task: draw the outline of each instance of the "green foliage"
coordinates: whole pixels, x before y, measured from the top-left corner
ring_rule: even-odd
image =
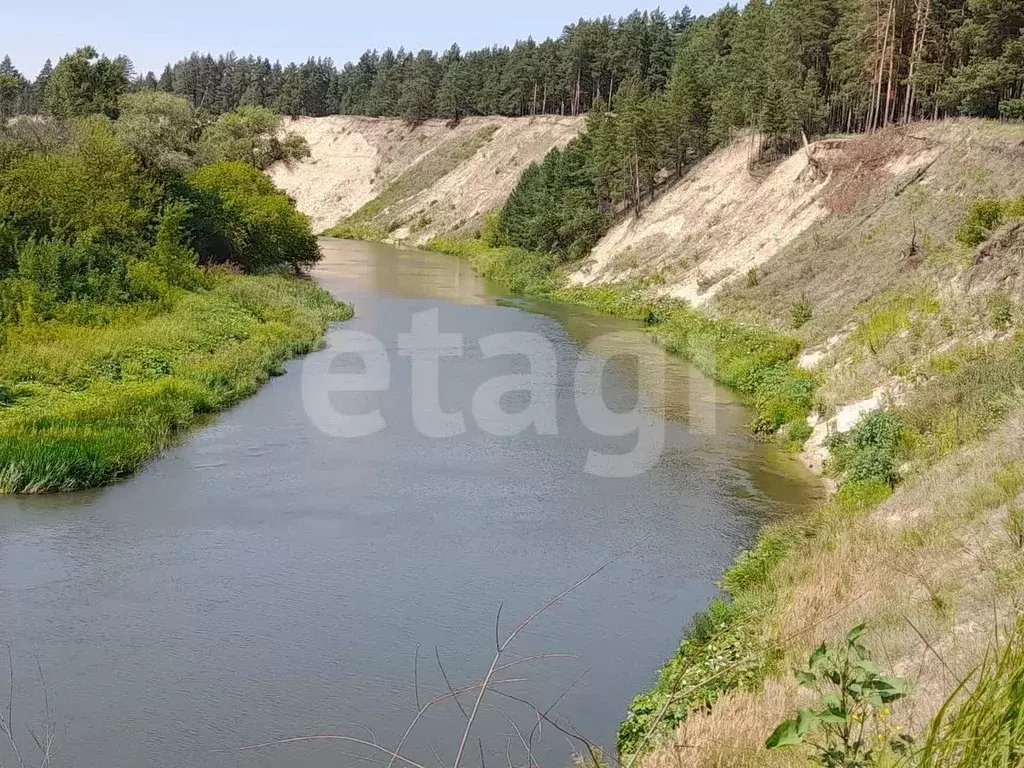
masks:
[[[290,163],[310,156],[309,146],[302,137],[293,133],[282,133],[282,117],[268,108],[257,106],[243,106],[219,117],[203,131],[198,147],[199,157],[204,164],[211,164],[226,161],[244,162],[264,171],[276,162]]]
[[[198,113],[187,99],[159,91],[141,91],[123,95],[119,101],[119,118],[114,124],[114,132],[119,141],[138,157],[144,168],[159,173],[175,172],[184,173],[195,169],[196,142],[199,132],[200,123]]]
[[[1014,546],[1017,550],[1024,551],[1024,507],[1016,505],[1011,505],[1007,512],[1007,516],[1004,522],[1004,528]]]
[[[969,209],[964,221],[957,230],[956,239],[961,243],[969,247],[977,246],[987,238],[991,232],[1000,226],[1004,220],[1004,206],[1001,200],[990,198],[984,198],[974,202]]]
[[[266,270],[282,264],[290,264],[296,268],[316,262],[320,256],[316,241],[310,230],[308,218],[296,210],[290,198],[276,188],[270,180],[253,166],[241,161],[223,161],[201,168],[190,177],[189,184],[197,190],[213,193],[222,201],[225,214],[221,234],[229,245],[230,260],[249,270]]]
[[[253,392],[287,357],[316,348],[327,322],[347,318],[352,311],[307,280],[282,277],[218,276],[209,290],[171,292],[165,302],[103,307],[97,322],[84,325],[74,319],[8,326],[7,341],[0,351],[0,387],[18,396],[0,411],[0,492],[66,491],[109,483],[138,469],[151,456],[168,445],[179,431],[194,422],[199,414],[222,409]]]
[[[514,246],[531,250],[555,253],[569,260],[585,256],[605,231],[606,223],[600,209],[590,170],[589,141],[585,137],[573,141],[563,149],[553,148],[539,165],[532,165],[525,170],[501,211],[498,224],[498,239]]]
[[[752,288],[753,287],[757,287],[759,284],[759,277],[756,268],[752,267],[747,271],[747,286]]]
[[[194,288],[202,284],[204,276],[197,266],[198,256],[192,249],[182,243],[181,238],[182,225],[186,215],[185,206],[180,203],[169,203],[163,210],[157,229],[155,243],[147,258],[156,268],[161,278],[168,287]]]
[[[551,254],[530,251],[519,248],[489,246],[479,239],[441,237],[434,238],[424,245],[425,249],[446,253],[465,259],[486,279],[495,281],[514,294],[546,296],[555,288],[551,273],[557,264],[557,258]]]
[[[826,443],[832,455],[830,469],[841,478],[842,484],[879,481],[895,485],[899,478],[898,460],[905,444],[906,437],[902,421],[899,415],[893,411],[877,410],[868,415],[853,429],[848,432],[832,435]]]
[[[888,705],[908,694],[908,684],[904,678],[883,675],[871,659],[870,653],[861,641],[866,631],[866,624],[851,629],[841,644],[820,646],[810,657],[806,668],[795,673],[799,684],[818,694],[818,704],[813,707],[801,707],[795,718],[782,722],[766,741],[766,748],[771,749],[808,744],[813,748],[814,762],[826,768],[866,768],[877,765],[886,754],[907,754],[913,738],[895,731],[888,723]]]
[[[324,231],[323,236],[371,242],[380,242],[387,239],[390,233],[373,225],[357,222],[339,224]]]
[[[1024,757],[1024,624],[1019,619],[1006,638],[997,638],[998,645],[987,653],[981,665],[963,680],[949,696],[932,720],[921,742],[921,747],[905,762],[918,768],[1009,768],[1020,765]]]
[[[852,342],[865,346],[873,353],[878,354],[888,341],[910,327],[918,316],[932,315],[939,310],[940,306],[932,291],[927,289],[911,294],[888,292],[868,304],[870,310],[866,318],[859,322],[851,337]]]
[[[1010,339],[988,344],[969,344],[952,349],[941,358],[941,365],[933,365],[930,377],[918,386],[900,411],[915,457],[923,461],[932,461],[981,436],[997,425],[1018,402],[1016,394],[1024,388],[1024,336],[1015,333]]]
[[[792,304],[789,311],[790,317],[790,324],[793,329],[799,329],[813,318],[812,308],[806,296],[802,298]]]
[[[51,151],[27,153],[0,171],[0,220],[17,229],[22,236],[70,238],[86,232],[91,240],[113,247],[132,247],[140,241],[140,235],[153,220],[158,191],[141,173],[137,160],[118,142],[108,122],[92,116],[73,123],[69,142]],[[5,256],[1,262],[10,263],[10,256]]]
[[[190,103],[167,94],[143,93],[120,97],[121,119],[93,114],[63,122],[24,123],[39,130],[5,130],[0,155],[0,492],[71,490],[110,482],[138,468],[200,414],[224,407],[250,393],[289,356],[314,348],[327,322],[349,316],[351,311],[305,280],[220,275],[202,270],[197,262],[230,260],[254,272],[313,263],[320,257],[306,217],[252,164],[225,162],[197,170],[186,181],[181,172],[193,167],[198,120]],[[58,64],[47,93],[58,113],[71,116],[86,110],[113,113],[119,89],[107,81],[114,64],[84,52]]]
[[[132,66],[126,57],[121,56],[111,59],[101,55],[92,46],[85,46],[61,58],[48,79],[45,90],[46,109],[55,117],[66,118],[97,114],[112,118],[117,117],[119,97],[128,89],[128,75]]]

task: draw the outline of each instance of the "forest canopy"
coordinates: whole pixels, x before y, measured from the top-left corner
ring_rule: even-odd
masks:
[[[465,51],[454,45],[444,51],[392,49],[366,51],[355,61],[338,66],[329,57],[284,64],[262,57],[197,53],[165,67],[161,73],[136,73],[127,57],[106,58],[87,46],[61,59],[55,67],[48,63],[32,81],[7,58],[0,64],[0,115],[45,112],[64,115],[98,112],[114,117],[123,90],[157,90],[186,97],[198,109],[218,115],[245,106],[263,106],[289,116],[341,114],[402,117],[414,121],[435,117],[455,119],[468,115],[584,114],[600,101],[611,107],[616,93],[629,80],[654,93],[670,89],[674,81],[705,92],[706,100],[688,103],[711,115],[715,130],[758,121],[785,128],[798,123],[808,130],[853,130],[917,118],[956,115],[1024,117],[1024,0],[754,0],[741,10],[734,4],[696,20],[687,8],[671,13],[638,10],[622,18],[581,19],[566,26],[558,37]],[[68,85],[83,76],[96,84],[86,96]]]

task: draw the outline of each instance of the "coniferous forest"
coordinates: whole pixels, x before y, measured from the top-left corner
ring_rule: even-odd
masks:
[[[244,105],[266,106],[288,116],[338,114],[403,117],[415,121],[433,117],[456,119],[468,115],[582,114],[602,102],[613,107],[615,94],[626,85],[667,98],[701,116],[693,128],[714,137],[736,126],[751,125],[771,129],[801,128],[809,134],[827,131],[868,129],[899,121],[962,114],[1024,118],[1024,1],[1015,0],[754,0],[741,10],[730,4],[711,16],[694,19],[687,8],[674,13],[636,11],[623,18],[582,19],[565,27],[558,39],[516,41],[515,45],[462,52],[456,44],[444,52],[395,50],[369,51],[339,68],[329,57],[285,65],[255,56],[194,54],[155,73],[136,73],[125,56],[105,60],[112,81],[126,73],[134,89],[157,89],[188,97],[197,108],[220,114]],[[31,81],[7,58],[0,65],[0,115],[46,111],[56,105],[45,95],[55,67],[49,64]]]
[[[463,52],[455,44],[445,52],[396,50],[368,51],[340,68],[328,57],[283,65],[265,58],[194,53],[156,73],[136,73],[128,57],[105,58],[88,46],[45,66],[33,81],[24,77],[6,57],[0,65],[0,119],[19,113],[46,113],[59,116],[98,112],[114,119],[124,90],[163,91],[183,97],[208,118],[244,107],[266,107],[288,116],[356,115],[400,117],[414,124],[433,117],[456,121],[468,115],[587,115],[587,131],[563,150],[554,150],[541,165],[528,169],[503,211],[494,234],[496,242],[578,258],[588,251],[615,215],[632,209],[638,215],[667,174],[673,176],[744,127],[759,131],[759,158],[790,152],[805,138],[833,132],[870,131],[897,123],[959,115],[1024,119],[1024,0],[752,0],[742,10],[730,4],[710,16],[694,18],[687,7],[677,12],[636,11],[621,19],[580,20],[565,27],[560,37]],[[97,82],[88,105],[69,85],[84,67]]]

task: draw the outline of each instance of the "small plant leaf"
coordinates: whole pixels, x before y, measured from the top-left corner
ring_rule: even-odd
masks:
[[[798,708],[797,725],[797,730],[798,734],[801,738],[816,727],[818,723],[818,715],[812,710],[805,707]]]
[[[822,644],[817,650],[812,653],[809,660],[809,665],[812,671],[820,668],[826,660],[828,651],[826,644]]]
[[[863,623],[853,628],[847,633],[846,638],[847,643],[851,645],[857,643],[867,630],[867,624]]]
[[[817,676],[811,672],[805,671],[800,671],[796,673],[796,679],[799,685],[806,687],[814,687],[818,681]]]
[[[841,702],[837,694],[830,693],[822,696],[821,702],[825,708],[830,709],[841,707]]]
[[[858,667],[866,672],[871,676],[877,676],[881,675],[881,671],[870,659],[862,658],[857,663]]]
[[[765,745],[767,749],[772,749],[789,746],[794,746],[802,743],[803,739],[798,730],[797,720],[786,720],[781,723],[770,736],[767,740]]]

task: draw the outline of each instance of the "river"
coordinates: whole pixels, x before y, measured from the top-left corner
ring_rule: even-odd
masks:
[[[42,728],[44,689],[56,729],[54,765],[102,768],[113,766],[331,766],[386,762],[372,746],[324,739],[242,749],[291,737],[330,733],[393,746],[421,704],[447,689],[437,659],[456,688],[483,677],[494,655],[497,611],[503,636],[546,601],[601,565],[607,567],[537,618],[510,646],[504,660],[539,654],[567,654],[525,662],[498,673],[501,689],[544,709],[560,698],[550,715],[607,747],[632,696],[649,686],[662,662],[672,654],[688,619],[714,595],[714,579],[765,522],[805,510],[819,490],[793,459],[751,439],[743,428],[751,413],[680,359],[664,361],[665,403],[649,405],[664,444],[653,466],[635,477],[608,477],[585,472],[588,454],[627,453],[638,438],[597,435],[574,398],[575,370],[612,359],[599,379],[602,398],[617,413],[637,404],[645,363],[663,359],[657,346],[625,336],[636,324],[576,308],[510,299],[453,258],[383,245],[327,241],[315,279],[356,308],[356,318],[333,332],[334,346],[292,363],[254,397],[215,418],[125,482],[95,491],[57,496],[9,498],[0,502],[0,643],[10,644],[15,667],[14,716],[24,752],[35,758],[26,725]],[[523,355],[484,356],[480,340],[509,332],[532,339],[557,361],[550,384],[558,428],[506,434],[472,412],[473,393],[487,380],[527,370]],[[441,333],[464,335],[462,353],[440,358],[437,394],[445,413],[464,412],[464,433],[432,438],[411,406],[416,379],[401,345],[415,318],[435,318]],[[327,399],[338,413],[363,414],[377,409],[385,427],[360,437],[339,437],[310,403],[318,372],[368,372],[336,345],[373,337],[386,352],[387,388],[335,393]],[[464,765],[501,764],[526,762],[511,718],[526,737],[536,716],[513,698],[486,698]],[[448,700],[429,709],[402,751],[423,766],[452,763],[466,720]],[[571,748],[566,737],[547,726],[537,741],[537,757],[544,766],[566,766]],[[528,404],[513,393],[501,401],[510,413]]]

